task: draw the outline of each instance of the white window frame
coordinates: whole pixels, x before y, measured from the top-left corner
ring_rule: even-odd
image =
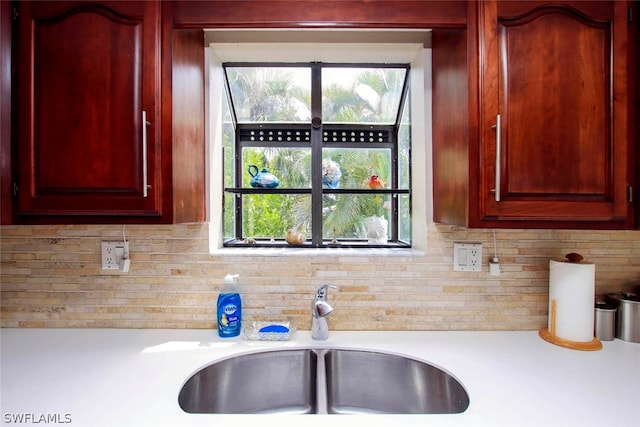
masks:
[[[431,50],[420,43],[211,43],[206,50],[206,98],[207,141],[206,148],[207,172],[207,219],[209,223],[209,250],[211,254],[240,254],[248,250],[241,248],[223,248],[223,202],[222,119],[221,112],[224,98],[222,62],[257,62],[261,61],[302,62],[313,61],[355,63],[369,62],[400,63],[409,63],[411,68],[410,76],[412,149],[411,161],[412,227],[412,249],[388,249],[361,248],[349,250],[361,255],[363,251],[388,252],[422,252],[426,250],[426,226],[432,219],[432,203],[431,110]],[[301,250],[296,248],[296,252],[327,254],[327,248],[312,248]],[[256,251],[274,251],[269,248],[251,248],[250,254],[256,255]],[[329,253],[340,252],[333,249]]]

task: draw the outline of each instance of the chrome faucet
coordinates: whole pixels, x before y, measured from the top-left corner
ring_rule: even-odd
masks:
[[[328,284],[323,284],[318,290],[312,304],[312,322],[311,331],[312,339],[317,340],[327,340],[329,330],[327,320],[324,318],[333,311],[333,307],[326,301],[327,288],[331,288],[336,289],[336,286]]]

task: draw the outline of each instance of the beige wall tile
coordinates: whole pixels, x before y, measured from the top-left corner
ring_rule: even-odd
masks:
[[[184,224],[155,226],[127,225],[126,232],[131,248],[131,271],[126,273],[101,270],[100,240],[120,240],[123,227],[112,225],[6,226],[0,227],[1,283],[1,327],[215,328],[216,300],[225,273],[239,273],[245,318],[266,319],[281,316],[294,316],[302,330],[310,328],[310,303],[319,284],[332,283],[340,287],[328,293],[335,310],[329,319],[330,327],[337,330],[535,330],[547,324],[549,260],[562,258],[567,252],[577,252],[596,265],[596,294],[634,289],[640,285],[640,231],[520,230],[496,230],[497,248],[502,270],[501,276],[490,276],[485,263],[494,253],[492,230],[477,230],[433,224],[427,227],[427,248],[424,256],[259,256],[255,257],[208,255],[207,224]],[[453,272],[453,243],[457,241],[482,242],[485,267],[481,273]]]

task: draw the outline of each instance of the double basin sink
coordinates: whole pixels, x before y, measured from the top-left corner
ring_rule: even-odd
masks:
[[[187,413],[210,413],[233,414],[247,413],[260,414],[272,413],[285,414],[443,414],[464,412],[469,404],[469,396],[460,382],[447,372],[425,362],[400,355],[367,350],[302,348],[297,349],[272,350],[238,355],[218,361],[204,367],[191,376],[182,387],[178,397],[179,406]]]

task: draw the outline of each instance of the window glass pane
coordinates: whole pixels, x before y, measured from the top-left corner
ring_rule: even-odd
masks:
[[[282,245],[288,232],[302,233],[312,246],[332,245],[334,238],[340,243],[357,247],[411,244],[411,194],[392,193],[396,190],[410,190],[410,163],[411,129],[409,103],[401,100],[408,69],[401,66],[367,65],[363,68],[338,64],[298,64],[291,66],[280,64],[228,64],[224,66],[229,90],[225,93],[232,98],[223,111],[223,164],[224,170],[223,231],[226,245]],[[314,103],[322,100],[321,127],[311,127],[311,71],[318,66],[322,75],[322,87],[315,86]],[[323,191],[311,187],[322,182]],[[312,171],[323,174],[312,178]],[[319,224],[318,229],[312,229],[312,224]]]
[[[226,71],[233,103],[238,123],[273,122],[311,122],[310,96],[311,76],[311,68],[273,67],[227,67]]]
[[[222,105],[223,129],[222,128],[223,136],[222,134],[223,139],[222,143],[223,149],[224,187],[234,187],[235,165],[235,132],[229,108],[228,98],[225,93],[225,99]]]
[[[307,194],[302,195],[270,194],[248,194],[242,196],[243,204],[243,232],[245,238],[265,238],[284,239],[288,230],[296,230],[306,234],[310,230],[311,206],[311,196]]]
[[[231,193],[224,193],[224,197],[223,204],[224,202],[223,221],[223,236],[224,240],[233,239],[236,235],[235,226],[236,224],[235,195]]]
[[[410,199],[410,195],[398,195],[398,238],[403,241],[410,243],[411,241],[411,218]]]
[[[353,189],[380,188],[390,188],[391,164],[391,149],[359,149],[337,148],[323,148],[323,187],[328,188]],[[338,170],[340,174],[338,181],[334,179]],[[373,175],[377,177],[372,180]]]
[[[235,165],[235,132],[229,108],[229,100],[225,92],[223,103],[221,103],[222,111],[222,134],[223,162],[224,175],[223,179],[224,187],[234,187]],[[223,198],[223,239],[227,240],[235,237],[235,203],[233,194],[224,193]]]
[[[256,186],[276,188],[311,188],[311,148],[281,148],[245,147],[242,151],[242,188],[252,188],[251,181],[262,183]],[[275,186],[269,184],[272,177],[278,180],[279,184]],[[265,168],[270,176],[264,173]],[[255,173],[261,174],[254,178]]]
[[[405,102],[401,118],[400,126],[398,132],[398,163],[398,188],[403,189],[410,189],[410,163],[411,133],[411,127],[409,102]],[[411,98],[407,95],[407,101]]]
[[[367,226],[368,218],[373,217],[383,217],[388,221],[391,205],[391,195],[387,194],[324,194],[323,199],[323,239],[367,239]],[[387,235],[389,228],[387,225]]]
[[[396,120],[406,73],[406,68],[359,68],[333,67],[322,69],[322,102],[323,122],[328,123],[361,123],[394,124]]]

